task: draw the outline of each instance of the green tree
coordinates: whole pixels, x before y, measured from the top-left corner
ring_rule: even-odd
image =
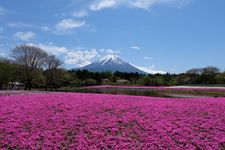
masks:
[[[6,88],[9,83],[11,80],[12,71],[12,67],[9,61],[3,58],[0,58],[0,89],[2,89]]]
[[[32,81],[32,86],[35,88],[44,88],[46,84],[46,78],[43,74],[42,70],[37,70],[33,72],[33,75],[32,75],[34,79]]]
[[[88,80],[87,78],[84,82],[85,87],[86,86],[90,86],[98,84],[96,83],[98,82],[94,79],[89,78]]]
[[[73,79],[75,80],[71,81],[71,86],[74,87],[78,87],[82,86],[82,81],[79,79]]]

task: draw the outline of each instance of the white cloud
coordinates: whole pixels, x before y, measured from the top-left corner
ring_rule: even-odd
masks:
[[[14,28],[20,28],[29,27],[33,27],[33,25],[19,22],[12,22],[7,24],[9,25],[7,26]]]
[[[136,8],[145,9],[147,10],[151,8],[152,6],[157,5],[164,5],[175,6],[179,8],[184,6],[188,4],[191,0],[96,0],[90,5],[90,9],[94,11],[96,11],[101,10],[105,8],[109,8],[121,6],[133,7]]]
[[[136,46],[129,47],[132,49],[139,50],[140,50],[140,47]]]
[[[88,12],[85,10],[79,10],[81,11],[76,11],[72,13],[72,16],[75,17],[79,18],[82,17],[88,16]]]
[[[70,51],[65,47],[60,47],[56,46],[52,43],[51,42],[47,44],[38,43],[40,44],[27,43],[29,44],[27,45],[35,46],[39,47],[45,51],[50,54],[57,55],[65,54]]]
[[[145,56],[144,59],[148,60],[152,60],[152,58],[150,57]]]
[[[14,37],[24,41],[28,41],[34,38],[35,38],[36,34],[35,33],[30,31],[31,32],[16,32],[14,35]]]
[[[8,11],[4,8],[0,6],[0,16],[2,16],[6,14],[7,12]]]
[[[65,63],[71,65],[76,65],[78,67],[82,67],[91,63],[92,62],[92,58],[93,60],[98,54],[97,50],[95,49],[90,49],[92,50],[88,50],[82,51],[81,50],[75,51],[71,51],[66,54],[65,59]]]
[[[157,74],[157,73],[161,74],[165,74],[168,73],[162,70],[159,70],[155,69],[155,67],[153,65],[149,67],[142,67],[131,64],[132,65],[137,68],[144,71],[145,72],[146,72],[150,74]]]
[[[69,31],[73,29],[80,28],[86,25],[86,22],[84,21],[79,21],[71,19],[64,19],[62,20],[55,25],[57,26],[55,26],[57,31],[60,32],[65,32]]]

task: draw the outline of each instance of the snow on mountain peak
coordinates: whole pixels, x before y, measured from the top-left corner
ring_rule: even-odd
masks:
[[[118,56],[114,55],[107,55],[107,56],[100,58],[101,59],[97,62],[100,63],[102,65],[103,65],[108,62],[118,64],[123,64],[124,63]]]

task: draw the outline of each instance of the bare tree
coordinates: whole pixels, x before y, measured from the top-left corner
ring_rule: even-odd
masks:
[[[62,61],[55,57],[55,55],[51,55],[47,57],[45,61],[45,65],[46,69],[45,73],[46,79],[46,91],[49,88],[51,88],[51,91],[53,88],[57,89],[56,83],[57,81],[57,76],[58,72],[57,74],[59,68],[63,63]]]
[[[187,71],[186,73],[189,74],[194,74],[198,75],[205,74],[215,74],[220,72],[220,69],[216,67],[210,66],[203,68],[195,68]]]
[[[16,46],[11,52],[11,56],[15,59],[15,62],[23,67],[23,70],[20,71],[22,71],[24,75],[24,79],[25,83],[24,88],[26,90],[30,90],[32,86],[33,74],[33,72],[37,69],[41,69],[43,66],[46,59],[48,55],[45,51],[38,47],[27,45],[18,45],[20,46]]]
[[[202,68],[193,68],[195,69],[191,69],[186,72],[187,74],[191,74],[200,75],[204,72],[204,69]]]
[[[205,74],[216,74],[220,72],[220,69],[216,67],[212,66],[208,66],[208,67],[203,68]]]

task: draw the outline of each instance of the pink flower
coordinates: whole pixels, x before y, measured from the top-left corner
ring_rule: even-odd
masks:
[[[225,123],[225,98],[197,98],[193,99],[159,98],[143,97],[131,96],[87,94],[65,93],[51,93],[47,94],[38,94],[6,96],[0,97],[0,149],[94,149],[182,149],[225,149],[225,133],[224,129]]]

